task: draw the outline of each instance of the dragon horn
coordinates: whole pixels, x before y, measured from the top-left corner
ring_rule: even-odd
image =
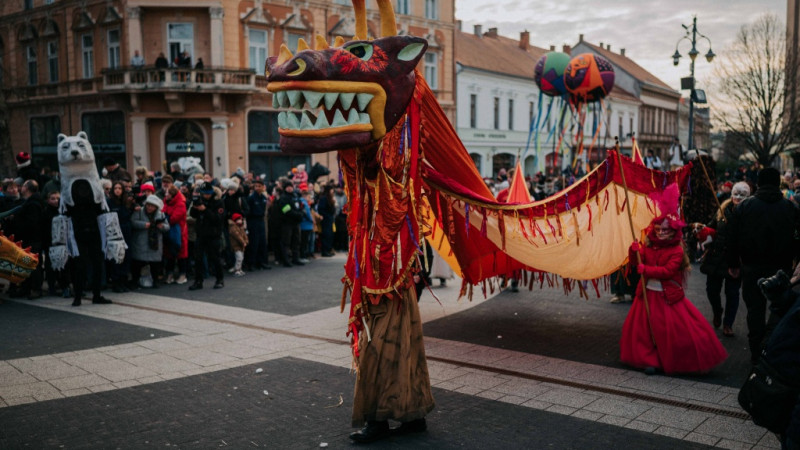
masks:
[[[330,47],[329,46],[329,45],[325,38],[321,35],[317,34],[315,36],[315,50],[324,50]]]
[[[367,24],[366,13],[365,0],[352,0],[353,5],[355,12],[356,22],[355,20],[356,34],[355,38],[358,40],[362,40],[367,39]]]
[[[307,42],[302,38],[301,37],[298,41],[297,50],[299,52],[304,50],[308,50],[310,48]]]
[[[287,61],[291,59],[293,55],[286,44],[282,43],[280,47],[280,52],[276,62],[276,66],[283,64]]]
[[[334,42],[334,47],[342,47],[342,46],[345,42],[344,38],[341,36],[336,36]]]
[[[378,4],[380,12],[381,22],[381,31],[382,37],[392,36],[396,36],[397,34],[396,20],[391,0],[378,0]]]

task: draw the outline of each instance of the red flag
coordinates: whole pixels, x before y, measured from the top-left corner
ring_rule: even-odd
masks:
[[[508,203],[531,203],[532,199],[526,185],[524,175],[519,161],[517,161],[513,177],[509,188],[509,192],[507,200]]]
[[[634,136],[632,139],[633,144],[632,153],[632,160],[636,163],[640,165],[645,166],[641,152]]]

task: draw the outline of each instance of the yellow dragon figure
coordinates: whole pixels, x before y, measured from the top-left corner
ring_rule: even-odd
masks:
[[[0,233],[0,277],[8,280],[15,284],[19,284],[29,277],[36,268],[38,264],[38,256],[30,252],[29,248],[23,249],[20,242],[13,242],[13,235],[9,238]]]

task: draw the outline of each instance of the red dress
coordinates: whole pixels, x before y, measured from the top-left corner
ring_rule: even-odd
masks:
[[[723,361],[728,355],[711,326],[693,304],[685,297],[672,304],[667,304],[665,292],[647,289],[647,296],[650,312],[650,327],[642,293],[642,281],[640,281],[633,304],[623,326],[620,344],[622,362],[638,368],[654,367],[663,370],[666,374],[677,373],[706,372]],[[645,266],[641,278],[669,289],[682,285],[683,274],[680,268],[684,253],[682,246],[678,243],[662,247],[643,247],[642,252],[642,262]],[[636,261],[635,253],[631,251],[631,261]]]

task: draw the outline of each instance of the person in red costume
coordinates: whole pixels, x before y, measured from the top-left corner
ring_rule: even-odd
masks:
[[[685,296],[683,287],[685,283],[689,261],[682,243],[682,228],[686,225],[677,214],[679,192],[677,186],[673,184],[666,189],[663,195],[653,199],[661,212],[646,229],[647,236],[643,246],[636,242],[631,245],[629,257],[641,275],[633,304],[624,323],[620,343],[622,363],[643,369],[648,375],[660,370],[667,374],[680,373],[706,372],[725,360],[727,354],[709,323],[697,309]]]

